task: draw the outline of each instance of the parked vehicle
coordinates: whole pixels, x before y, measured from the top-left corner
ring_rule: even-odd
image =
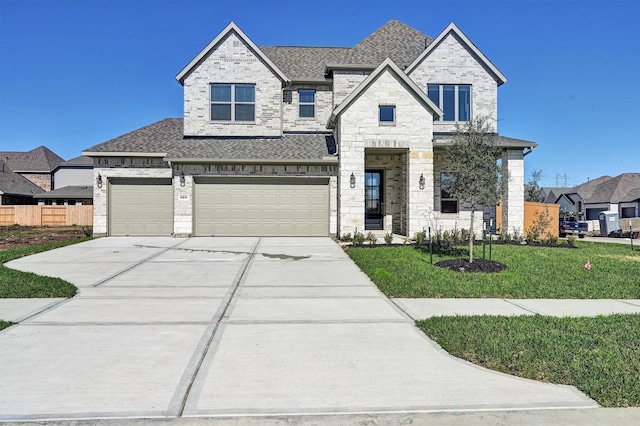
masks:
[[[580,221],[576,220],[575,216],[571,215],[561,215],[559,222],[559,236],[564,237],[569,234],[576,235],[580,238],[584,238],[588,231],[588,223],[584,221]]]

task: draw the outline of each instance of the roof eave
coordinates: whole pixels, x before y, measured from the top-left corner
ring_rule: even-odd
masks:
[[[211,164],[222,164],[220,163],[229,164],[336,164],[339,162],[338,157],[332,156],[327,156],[320,159],[268,159],[246,158],[208,158],[204,157],[198,158],[192,158],[166,157],[164,160],[173,164],[177,163],[190,164],[204,163]]]
[[[103,152],[93,151],[83,151],[82,154],[89,157],[152,157],[156,157],[163,158],[168,154],[165,152],[139,152],[117,151],[107,151]]]

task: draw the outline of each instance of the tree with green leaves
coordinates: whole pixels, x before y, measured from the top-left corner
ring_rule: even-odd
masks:
[[[496,204],[503,194],[503,182],[508,179],[507,172],[497,163],[501,156],[502,150],[497,144],[497,135],[489,123],[487,118],[479,117],[467,123],[458,127],[454,134],[452,144],[447,146],[444,153],[444,162],[449,179],[443,182],[443,189],[470,208],[470,217],[469,262],[473,263],[473,239],[474,231],[473,227],[475,212],[485,206],[491,206]]]
[[[525,185],[525,201],[536,202],[541,202],[541,188],[539,185],[540,181],[543,177],[542,170],[534,169],[531,173],[529,181]]]

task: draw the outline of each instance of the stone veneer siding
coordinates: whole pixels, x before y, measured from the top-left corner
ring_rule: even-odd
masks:
[[[385,154],[377,153],[373,150],[365,149],[365,169],[378,170],[383,170],[383,212],[385,216],[392,215],[392,229],[387,231],[403,235],[406,229],[406,213],[407,209],[405,187],[406,177],[407,153],[391,154]]]
[[[339,235],[364,230],[364,191],[365,149],[372,148],[401,151],[407,149],[406,164],[406,177],[404,189],[408,207],[406,232],[412,235],[426,224],[425,212],[433,208],[433,176],[432,115],[408,90],[396,76],[387,70],[380,75],[348,108],[343,111],[338,123],[340,166],[338,197],[339,201],[338,216],[339,223],[338,228]],[[396,123],[381,125],[378,118],[378,107],[382,104],[396,106]],[[421,173],[425,177],[427,184],[423,190],[419,189],[418,183]],[[350,178],[352,172],[356,178],[356,188],[350,188]]]
[[[18,173],[39,187],[46,191],[52,191],[51,182],[51,174],[47,173],[28,173],[22,172]]]
[[[450,33],[408,76],[426,93],[428,84],[436,84],[451,85],[464,84],[473,86],[471,95],[472,103],[471,111],[472,117],[488,117],[491,125],[497,127],[497,83],[491,75],[478,61],[468,49],[466,49],[458,37]],[[434,121],[434,132],[452,132],[456,130],[455,122]]]
[[[517,230],[522,236],[524,232],[524,156],[521,148],[516,150],[505,150],[502,157],[502,166],[508,173],[508,179],[506,179],[505,192],[503,199],[503,218],[502,222],[503,230],[512,234]]]
[[[280,136],[282,132],[282,82],[233,31],[184,79],[184,135],[194,136]],[[244,83],[255,84],[255,122],[214,122],[210,120],[210,83]]]

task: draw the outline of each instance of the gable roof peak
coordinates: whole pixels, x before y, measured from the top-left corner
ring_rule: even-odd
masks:
[[[184,80],[191,71],[199,65],[231,32],[234,32],[256,55],[261,60],[272,70],[277,77],[286,82],[290,80],[239,27],[233,20],[186,66],[185,66],[175,78],[182,85],[184,85]]]
[[[387,57],[374,71],[370,74],[339,104],[335,107],[327,123],[326,128],[330,129],[334,127],[339,116],[364,92],[377,80],[379,76],[388,71],[396,75],[407,88],[416,95],[416,97],[422,101],[422,103],[433,115],[442,116],[443,114],[442,110],[431,101],[423,90],[418,87],[415,82],[408,77],[398,66],[392,59]]]
[[[491,73],[499,86],[505,83],[507,79],[497,68],[473,43],[458,27],[454,22],[451,22],[425,49],[406,69],[407,74],[409,74],[418,67],[427,56],[448,36],[452,33],[461,41],[463,45],[475,55],[481,65],[485,67],[489,73]]]

